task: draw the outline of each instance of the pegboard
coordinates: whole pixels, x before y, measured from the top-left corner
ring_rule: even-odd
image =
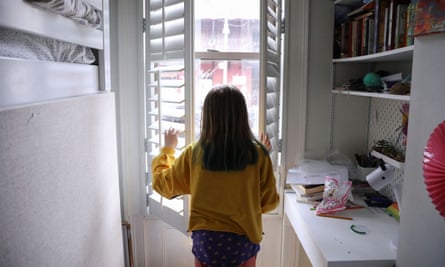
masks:
[[[406,137],[402,132],[403,111],[404,105],[409,107],[409,102],[397,100],[376,98],[372,98],[370,106],[369,120],[368,146],[370,150],[377,141],[384,139],[394,144],[397,148],[405,153],[406,149]],[[395,184],[403,184],[403,179],[404,173],[403,168],[396,171],[396,175]],[[379,192],[392,199],[395,200],[395,197],[391,189],[387,186]]]

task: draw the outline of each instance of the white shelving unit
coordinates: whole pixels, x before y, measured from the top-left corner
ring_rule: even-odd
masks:
[[[333,64],[350,63],[383,63],[388,62],[411,61],[413,54],[414,47],[413,45],[401,48],[369,55],[354,57],[335,59],[332,60]],[[410,95],[399,95],[387,93],[379,93],[358,91],[344,90],[335,90],[335,89],[331,92],[335,94],[340,94],[356,96],[369,97],[397,100],[406,101],[410,101]]]
[[[373,54],[355,57],[344,58],[334,59],[332,61],[333,64],[342,64],[361,63],[365,64],[367,63],[371,64],[380,63],[394,63],[402,61],[411,61],[413,55],[414,45],[409,46],[387,51]],[[342,94],[355,96],[370,97],[397,100],[406,101],[410,101],[410,95],[399,95],[387,93],[379,93],[358,91],[344,90],[337,90],[333,89],[331,93],[338,94]]]
[[[404,78],[408,77],[411,73],[414,45],[407,46],[382,52],[360,56],[343,58],[336,58],[332,60],[333,69],[332,80],[333,89],[331,91],[333,95],[333,121],[331,126],[332,130],[332,138],[335,147],[341,148],[349,145],[348,141],[353,142],[364,142],[359,140],[367,139],[365,143],[361,143],[361,145],[351,145],[345,149],[350,155],[352,149],[358,150],[358,154],[361,147],[366,149],[366,154],[374,143],[382,139],[390,141],[399,140],[397,130],[400,126],[402,120],[399,111],[404,103],[409,103],[411,99],[410,95],[401,95],[386,93],[346,90],[339,90],[343,84],[353,79],[359,79],[369,72],[386,71],[390,73],[402,73]],[[381,159],[397,168],[397,183],[403,183],[403,164],[373,150],[372,155]],[[336,0],[333,5],[348,5],[358,9],[364,2],[360,0]],[[360,132],[356,127],[363,127],[363,124],[358,124],[364,120],[368,121],[367,129],[364,129]],[[386,193],[392,194],[388,191]]]

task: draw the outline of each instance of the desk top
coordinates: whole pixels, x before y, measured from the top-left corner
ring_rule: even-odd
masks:
[[[343,211],[336,214],[353,218],[353,220],[344,220],[340,219],[316,216],[315,210],[311,210],[313,205],[296,202],[296,197],[295,193],[286,193],[284,206],[286,215],[294,229],[309,259],[314,267],[330,267],[341,266],[368,267],[386,266],[391,267],[395,264],[396,256],[396,248],[393,241],[397,240],[398,232],[398,222],[385,213],[380,209],[368,208],[356,209]],[[352,224],[359,226],[365,226],[367,234],[360,234],[353,232],[350,228]]]

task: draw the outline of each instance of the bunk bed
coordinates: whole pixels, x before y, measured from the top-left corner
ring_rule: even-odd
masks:
[[[97,0],[1,0],[0,5],[0,72],[3,76],[0,80],[0,108],[33,103],[75,96],[92,94],[108,90],[108,76],[105,72],[107,62],[109,62],[107,54],[108,45],[107,23],[104,23],[104,15],[108,15],[103,6],[107,1]]]

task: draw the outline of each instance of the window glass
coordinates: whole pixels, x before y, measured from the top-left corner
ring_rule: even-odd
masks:
[[[259,31],[260,27],[259,22],[259,15],[260,1],[256,0],[195,0],[195,51],[222,51],[226,52],[230,51],[245,52],[259,52]]]
[[[197,60],[196,65],[197,77],[195,78],[197,85],[195,88],[194,96],[195,104],[194,110],[195,110],[194,118],[195,126],[195,134],[199,134],[201,118],[201,111],[204,100],[208,92],[213,86],[221,84],[232,84],[239,88],[242,92],[246,100],[246,104],[248,107],[250,125],[255,135],[257,135],[259,126],[259,60]]]
[[[194,107],[195,137],[197,138],[199,134],[202,104],[207,93],[213,86],[221,84],[231,84],[237,86],[244,94],[248,108],[251,128],[257,136],[259,125],[259,63],[260,25],[259,21],[260,9],[260,0],[195,0],[195,18],[194,41],[195,51],[200,52],[195,54],[195,74]]]

